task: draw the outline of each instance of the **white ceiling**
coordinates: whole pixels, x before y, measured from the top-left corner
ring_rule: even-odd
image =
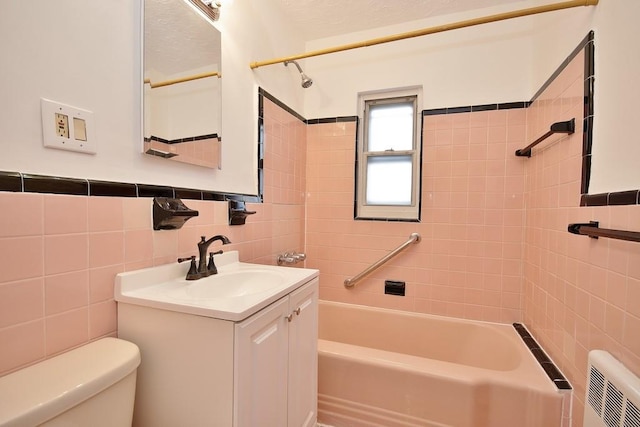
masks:
[[[525,0],[271,0],[281,5],[283,11],[298,28],[306,40],[312,40],[412,21],[431,17],[508,4],[521,3]]]
[[[282,11],[297,28],[306,41],[344,34],[437,16],[507,4],[521,3],[526,0],[268,0],[281,7]],[[165,75],[170,76],[185,70],[193,70],[203,67],[216,68],[220,62],[220,34],[216,29],[186,6],[182,0],[145,0],[145,70],[152,69]],[[223,3],[222,14],[225,12]]]

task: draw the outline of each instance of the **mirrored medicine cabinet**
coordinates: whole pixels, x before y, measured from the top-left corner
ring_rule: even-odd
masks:
[[[144,11],[143,68],[144,72],[143,93],[143,113],[144,153],[166,159],[211,168],[220,169],[221,145],[221,35],[211,22],[198,13],[183,0],[144,0]]]

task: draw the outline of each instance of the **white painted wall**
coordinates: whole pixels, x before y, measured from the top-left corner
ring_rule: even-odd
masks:
[[[575,46],[593,29],[595,33],[595,108],[592,169],[589,193],[593,194],[617,191],[640,189],[640,168],[638,162],[640,151],[637,123],[640,95],[640,59],[638,43],[640,39],[640,2],[636,0],[601,0],[597,6],[573,9],[539,17],[535,22],[533,86],[539,87]]]
[[[60,0],[52,2],[29,2],[21,0],[1,0],[0,5],[0,51],[3,55],[0,70],[0,130],[0,170],[95,179],[157,184],[250,194],[257,193],[257,87],[261,85],[301,111],[302,99],[297,82],[282,70],[250,71],[249,62],[258,58],[281,55],[286,51],[299,51],[304,47],[278,12],[262,2],[237,1],[225,4],[218,26],[223,36],[223,170],[219,171],[167,161],[142,154],[141,107],[141,0],[86,1]],[[40,109],[41,96],[94,112],[98,152],[95,156],[43,148]]]
[[[315,82],[305,95],[305,113],[308,118],[316,118],[356,114],[357,93],[417,85],[422,85],[424,92],[424,109],[520,101],[530,100],[532,18],[519,19],[486,24],[358,49],[304,59],[304,68]],[[491,8],[415,21],[411,23],[307,42],[307,52],[436,26],[499,13],[515,9],[512,5]],[[526,8],[529,4],[525,2],[517,8]]]
[[[257,88],[261,86],[308,119],[356,114],[357,92],[417,85],[424,86],[424,109],[528,100],[592,27],[596,32],[596,115],[591,193],[640,188],[640,169],[634,165],[640,151],[632,125],[640,92],[637,76],[640,70],[640,57],[634,54],[640,30],[635,21],[640,17],[640,3],[635,0],[601,0],[600,5],[485,25],[341,53],[306,59],[300,63],[315,82],[311,88],[302,90],[296,69],[278,64],[250,70],[249,62],[298,53],[505,11],[505,7],[445,16],[382,29],[309,42],[305,45],[278,9],[266,1],[226,1],[218,25],[223,37],[223,171],[215,171],[142,155],[141,120],[140,0],[27,2],[20,0],[0,1],[0,51],[3,55],[0,71],[0,149],[0,170],[86,178],[169,185],[250,194],[256,194]],[[98,154],[94,156],[43,148],[39,101],[42,96],[94,112]],[[522,7],[549,2],[528,0]]]

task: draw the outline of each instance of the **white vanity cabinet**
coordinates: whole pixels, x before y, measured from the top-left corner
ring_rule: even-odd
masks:
[[[140,348],[142,361],[138,373],[133,425],[145,427],[205,426],[220,427],[315,427],[317,415],[317,316],[318,281],[315,277],[241,321],[232,321],[127,302],[118,300],[118,327],[119,337],[137,344]]]
[[[234,427],[268,426],[311,427],[316,423],[317,382],[317,279],[306,285],[242,322],[236,324],[235,328],[234,413]]]

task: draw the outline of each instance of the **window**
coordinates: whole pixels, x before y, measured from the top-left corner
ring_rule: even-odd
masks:
[[[419,90],[413,90],[361,95],[359,99],[360,109],[363,113],[360,122],[357,157],[356,210],[356,219],[375,219],[420,220],[420,141],[418,137],[419,101]]]

